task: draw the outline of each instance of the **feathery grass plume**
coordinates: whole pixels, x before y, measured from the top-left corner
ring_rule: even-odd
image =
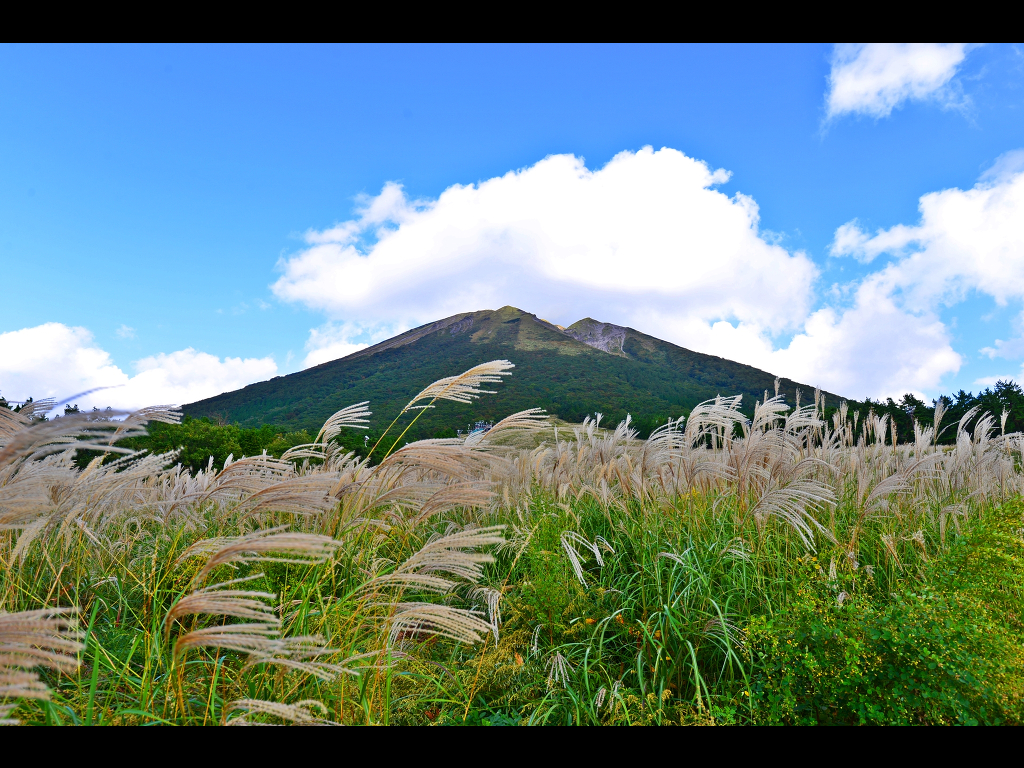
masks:
[[[86,415],[70,415],[50,421],[15,420],[5,415],[5,434],[0,437],[0,468],[32,462],[47,456],[72,450],[90,450],[128,454],[135,453],[132,449],[111,445],[110,440],[113,433],[121,426],[120,422],[108,419],[98,420]],[[122,437],[137,437],[145,435],[145,429],[137,423],[122,431]],[[114,418],[125,415],[121,412],[111,412],[110,416]],[[8,413],[7,409],[0,409]]]
[[[474,482],[455,483],[443,487],[430,496],[422,505],[412,521],[414,525],[419,525],[432,516],[456,508],[479,508],[488,505],[495,497],[495,493],[484,483],[478,481]]]
[[[784,417],[789,408],[785,403],[783,396],[777,396],[773,398],[766,398],[764,402],[755,404],[754,416],[750,426],[750,430],[763,432],[773,427],[777,420]]]
[[[230,537],[213,553],[194,578],[194,583],[201,583],[211,571],[223,565],[248,562],[280,562],[311,565],[324,562],[332,556],[342,542],[324,535],[287,532],[288,525],[284,525],[239,537]],[[204,553],[212,548],[212,539],[196,543],[183,553],[179,561],[189,556]],[[273,555],[288,555],[283,557]]]
[[[486,587],[479,587],[470,591],[469,598],[474,600],[478,599],[483,601],[487,606],[489,619],[496,643],[499,641],[499,628],[501,619],[500,606],[502,595],[500,590],[493,589]]]
[[[719,396],[712,400],[704,401],[693,408],[686,422],[684,434],[689,445],[695,448],[705,437],[723,435],[727,439],[731,439],[733,427],[736,423],[744,422],[745,418],[739,409],[742,398],[742,394],[736,396],[723,398]]]
[[[344,674],[358,677],[359,671],[350,665],[357,661],[379,656],[382,651],[375,651],[351,656],[337,663],[322,660],[322,657],[335,656],[342,654],[341,649],[329,647],[329,641],[321,635],[312,636],[287,637],[274,640],[267,649],[256,651],[251,654],[246,663],[246,668],[259,664],[269,664],[312,675],[326,681],[331,681]]]
[[[933,419],[933,435],[936,443],[941,434],[940,429],[942,420],[947,410],[944,398],[940,396],[935,402],[935,407]]]
[[[495,391],[480,389],[481,385],[491,383],[501,383],[502,377],[511,375],[509,369],[514,368],[514,364],[506,360],[495,360],[475,366],[457,376],[443,378],[434,382],[415,396],[402,410],[377,441],[368,454],[368,459],[384,437],[403,415],[410,410],[421,410],[394,442],[388,453],[392,453],[404,436],[426,409],[432,408],[436,400],[447,400],[466,404],[470,404],[482,394],[495,394]],[[430,400],[426,405],[415,405],[424,400]]]
[[[340,434],[344,428],[359,429],[368,429],[369,418],[372,414],[367,407],[370,401],[364,401],[339,410],[326,420],[312,443],[297,445],[284,452],[280,458],[284,461],[291,461],[305,458],[328,460],[332,454],[332,440]]]
[[[17,433],[25,429],[31,424],[31,420],[28,416],[5,407],[0,407],[0,445],[4,445],[12,437]]]
[[[233,509],[240,514],[241,521],[265,511],[283,512],[299,515],[311,515],[326,512],[334,508],[338,501],[332,493],[339,478],[337,473],[322,471],[286,478],[275,484],[261,489],[251,494],[238,503]]]
[[[813,549],[813,540],[814,530],[825,530],[808,509],[809,506],[823,506],[835,504],[834,494],[830,488],[815,480],[803,479],[794,481],[780,487],[770,487],[761,495],[753,509],[753,515],[761,528],[769,516],[777,517],[792,527],[808,549]]]
[[[320,660],[324,656],[336,656],[342,651],[330,648],[326,639],[320,636],[310,636],[279,638],[281,621],[268,601],[275,600],[277,596],[270,593],[227,589],[223,588],[264,577],[262,573],[199,589],[179,600],[168,613],[166,622],[169,632],[171,622],[180,616],[192,614],[210,614],[254,620],[255,624],[230,625],[192,632],[180,637],[175,644],[175,655],[179,656],[190,647],[203,646],[248,651],[247,667],[259,664],[271,664],[314,675],[325,680],[331,680],[342,674],[359,674],[347,665],[350,659],[337,663]]]
[[[378,466],[373,469],[376,477],[413,472],[419,474],[426,472],[434,472],[441,476],[464,481],[472,481],[493,467],[501,459],[489,453],[447,441],[433,440],[423,440],[407,445],[385,457]]]
[[[344,428],[368,429],[369,418],[372,414],[367,407],[370,401],[363,401],[340,410],[327,419],[315,438],[314,443],[326,444],[339,435]]]
[[[319,700],[303,700],[291,705],[270,701],[251,699],[240,699],[228,703],[224,708],[225,717],[232,712],[240,711],[244,714],[227,720],[224,724],[232,726],[267,725],[249,720],[250,715],[266,715],[299,725],[340,725],[324,718],[328,711],[327,707]]]
[[[179,407],[171,405],[162,405],[160,406],[150,406],[128,413],[115,430],[109,441],[111,443],[123,438],[130,432],[150,422],[160,422],[174,425],[180,424],[182,415]]]
[[[587,583],[584,577],[580,554],[573,544],[579,545],[591,551],[594,555],[599,567],[604,565],[599,548],[596,543],[592,543],[579,534],[573,531],[566,531],[561,534],[560,542],[570,561],[573,572],[583,587],[587,588]]]
[[[253,654],[272,655],[276,647],[276,639],[279,634],[279,623],[243,623],[197,629],[177,638],[174,648],[174,657],[179,658],[189,649],[200,647],[218,648],[243,652]]]
[[[388,644],[390,648],[397,645],[401,639],[417,636],[441,636],[469,645],[478,643],[493,630],[492,625],[480,617],[480,612],[456,608],[447,605],[422,602],[400,602],[392,605],[393,614],[389,620]]]
[[[510,370],[516,366],[507,360],[494,360],[476,366],[456,376],[443,378],[432,383],[409,401],[404,410],[426,407],[414,405],[427,399],[432,403],[439,399],[469,404],[483,394],[495,394],[495,391],[481,389],[481,384],[502,383],[502,377],[511,375]]]
[[[378,593],[384,589],[397,589],[399,594],[407,589],[444,594],[451,592],[458,584],[452,577],[474,584],[482,578],[484,565],[493,561],[492,555],[471,551],[483,546],[504,544],[504,538],[499,535],[505,526],[499,525],[486,528],[458,531],[430,541],[393,571],[370,579],[360,589],[361,593]],[[389,611],[386,620],[389,647],[394,647],[401,639],[418,636],[439,635],[463,643],[474,644],[480,641],[483,635],[496,631],[497,616],[492,613],[492,623],[482,620],[478,612],[433,603],[404,601],[395,598],[382,604]]]
[[[49,608],[15,613],[0,613],[0,723],[13,724],[17,722],[6,719],[14,704],[2,703],[4,699],[30,698],[35,699],[49,699],[50,692],[33,668],[44,667],[67,673],[75,671],[80,665],[76,654],[84,648],[80,641],[82,634],[76,627],[77,608]]]
[[[179,503],[216,501],[222,503],[236,502],[241,498],[278,483],[284,479],[294,475],[294,468],[291,462],[266,455],[262,455],[233,460],[233,456],[228,455],[222,470],[211,478],[205,490],[196,497],[181,497]]]
[[[198,589],[179,600],[167,614],[168,627],[172,620],[184,615],[193,614],[214,614],[254,620],[261,623],[279,625],[280,621],[273,609],[266,601],[276,599],[276,595],[271,593],[223,588],[263,577],[261,573],[246,577],[223,582]]]
[[[569,674],[573,667],[569,661],[560,652],[556,652],[545,664],[545,668],[548,672],[547,679],[548,684],[552,686],[559,684],[563,687],[569,688]]]
[[[364,584],[359,590],[365,592],[387,587],[412,588],[444,595],[456,586],[456,582],[435,574],[444,573],[472,583],[478,582],[483,575],[483,565],[494,561],[493,555],[471,551],[484,546],[504,544],[504,538],[499,534],[505,529],[503,524],[490,527],[460,531],[430,541],[390,573],[377,576]]]
[[[54,409],[57,405],[56,398],[45,398],[28,403],[23,403],[20,414],[23,418],[29,421],[40,419]]]
[[[495,438],[499,437],[503,438],[518,433],[530,432],[550,428],[550,418],[542,408],[533,408],[515,413],[499,421],[486,431],[472,432],[465,438],[464,445],[469,446],[484,446],[493,445]]]

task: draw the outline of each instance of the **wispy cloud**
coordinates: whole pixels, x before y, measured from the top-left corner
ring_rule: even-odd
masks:
[[[114,332],[120,339],[132,339],[136,338],[136,330],[128,325],[123,324]]]
[[[908,100],[934,100],[946,107],[963,106],[965,98],[953,79],[969,50],[969,45],[960,43],[875,43],[837,45],[834,50],[826,103],[826,117],[831,119],[847,114],[861,114],[877,118],[889,116],[893,110]]]

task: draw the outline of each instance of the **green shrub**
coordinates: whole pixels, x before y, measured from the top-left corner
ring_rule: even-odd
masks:
[[[1019,506],[1014,505],[974,531],[924,568],[918,587],[887,596],[873,591],[870,577],[860,571],[830,579],[807,558],[801,561],[795,598],[775,615],[755,617],[748,626],[748,650],[753,667],[751,693],[759,721],[807,724],[995,724],[1024,722],[1024,640],[1018,608],[1024,582]]]

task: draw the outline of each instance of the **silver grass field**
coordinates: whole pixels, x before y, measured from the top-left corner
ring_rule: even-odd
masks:
[[[463,438],[419,441],[362,459],[337,447],[340,431],[367,428],[370,404],[358,403],[330,417],[314,440],[282,455],[240,457],[192,474],[169,455],[138,455],[116,445],[153,421],[178,422],[176,409],[156,407],[106,420],[78,414],[41,421],[50,402],[16,412],[0,408],[0,721],[9,724],[187,724],[198,725],[479,724],[1020,723],[1024,714],[1024,629],[1021,624],[1024,434],[1005,434],[998,414],[971,412],[957,423],[944,425],[941,400],[932,424],[915,424],[914,435],[896,435],[885,417],[848,418],[844,407],[827,423],[819,396],[790,405],[768,391],[746,417],[739,397],[718,397],[639,440],[627,421],[606,429],[597,418],[565,430],[536,409],[510,415],[488,431]],[[397,445],[411,424],[449,401],[471,402],[510,374],[511,363],[498,360],[428,385],[392,422]],[[74,465],[76,449],[103,452],[83,470]],[[937,445],[941,430],[955,432],[954,446]]]

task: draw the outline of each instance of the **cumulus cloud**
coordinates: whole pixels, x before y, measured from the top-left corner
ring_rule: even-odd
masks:
[[[900,306],[888,285],[876,276],[870,276],[857,287],[853,305],[842,312],[827,306],[813,313],[806,322],[804,332],[795,336],[787,348],[774,352],[772,356],[777,369],[786,371],[791,378],[854,397],[897,397],[909,391],[919,395],[934,388],[944,375],[959,371],[964,359],[953,349],[947,328],[933,312],[913,313]]]
[[[954,188],[927,194],[920,198],[921,221],[915,226],[900,225],[868,236],[855,221],[838,228],[831,250],[835,256],[851,256],[868,261],[884,253],[897,257],[878,273],[878,280],[901,293],[907,306],[916,311],[928,311],[941,304],[952,305],[975,291],[991,296],[1001,306],[1012,300],[1024,300],[1024,169],[1004,161],[997,173],[986,173],[972,189]]]
[[[331,318],[411,326],[470,309],[515,304],[554,320],[575,320],[600,297],[628,313],[685,306],[687,314],[704,319],[730,319],[778,331],[799,323],[809,304],[816,269],[809,258],[767,243],[758,236],[758,207],[751,198],[738,193],[730,197],[712,188],[729,176],[672,149],[646,150],[622,153],[597,172],[588,170],[581,159],[566,155],[548,157],[529,168],[474,185],[450,187],[435,201],[409,201],[398,185],[388,184],[379,196],[364,201],[358,218],[306,236],[311,247],[281,262],[283,275],[272,287],[277,297],[325,311]]]
[[[79,400],[80,407],[109,407],[131,409],[157,404],[184,404],[232,390],[276,375],[277,367],[272,358],[220,358],[190,348],[170,353],[146,357],[134,363],[135,375],[130,376],[113,363],[108,353],[97,345],[88,329],[56,323],[47,324],[0,334],[0,392],[10,400],[23,400],[30,396],[36,399],[51,397],[61,400],[91,389],[110,387]]]
[[[883,254],[890,256],[890,261],[866,280],[879,297],[902,309],[903,314],[921,326],[917,344],[928,345],[937,352],[925,363],[921,363],[916,380],[926,383],[929,372],[956,371],[958,366],[940,325],[931,321],[939,307],[955,305],[969,296],[979,294],[990,296],[999,306],[1024,301],[1024,153],[1017,151],[1002,156],[974,187],[966,190],[954,188],[926,194],[919,199],[920,221],[915,225],[900,225],[868,235],[855,220],[838,228],[831,249],[832,254],[870,261]],[[990,358],[1018,359],[1024,356],[1024,315],[1016,323],[1019,336],[1006,340],[999,339],[979,351]],[[902,338],[906,330],[878,330],[887,350],[909,348]],[[915,379],[912,366],[906,370],[907,382]],[[987,377],[976,382],[983,384],[996,378]]]
[[[862,114],[878,118],[889,116],[892,110],[908,100],[934,100],[946,106],[960,106],[965,102],[953,79],[969,50],[967,44],[897,43],[876,43],[872,44],[844,44],[836,46],[833,53],[827,100],[827,115],[829,119],[851,113]]]
[[[670,324],[710,343],[742,347],[751,335],[782,332],[800,325],[811,305],[816,268],[804,253],[792,253],[759,237],[757,203],[739,192],[731,197],[714,189],[730,175],[671,149],[621,153],[600,170],[588,170],[581,159],[569,155],[551,156],[528,168],[474,185],[450,187],[437,200],[409,200],[398,185],[388,183],[379,196],[362,200],[357,218],[307,236],[309,248],[281,262],[283,274],[272,288],[280,299],[299,302],[349,323],[340,341],[350,344],[360,331],[411,327],[462,311],[516,305],[562,324],[596,313],[655,332]],[[310,340],[311,348],[324,348],[318,331]],[[711,333],[716,322],[733,330]],[[316,352],[306,362],[329,359]]]
[[[979,351],[991,359],[1000,358],[1012,360],[1024,358],[1024,313],[1020,313],[1013,324],[1016,336],[1007,340],[996,339],[991,347],[984,347]]]
[[[691,349],[733,359],[851,396],[887,396],[929,388],[961,364],[941,324],[931,313],[904,310],[878,282],[849,286],[850,307],[820,309],[815,287],[818,271],[807,254],[787,251],[773,233],[761,233],[756,201],[738,192],[730,196],[715,189],[730,176],[674,149],[621,153],[600,170],[589,170],[578,157],[551,156],[528,168],[474,185],[454,186],[434,200],[409,200],[398,184],[387,184],[379,196],[360,199],[356,218],[307,235],[308,248],[281,261],[282,275],[272,288],[279,298],[325,312],[333,321],[311,333],[305,365],[314,365],[358,350],[359,344],[459,312],[511,304],[563,325],[587,316],[634,327]],[[848,226],[853,245],[863,250],[872,237]],[[773,342],[783,334],[795,334],[784,349]]]

